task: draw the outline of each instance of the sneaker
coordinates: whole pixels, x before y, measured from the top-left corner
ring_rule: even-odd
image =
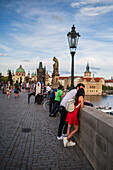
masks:
[[[57,116],[53,114],[52,113],[50,117],[55,117]]]
[[[58,135],[57,138],[58,140],[62,140],[64,138],[61,136],[59,137]]]
[[[64,147],[66,147],[68,142],[67,137],[63,137],[63,141]]]
[[[68,142],[66,146],[75,146],[76,144],[77,143],[71,141],[69,142]]]
[[[62,134],[63,137],[67,137],[67,134]]]

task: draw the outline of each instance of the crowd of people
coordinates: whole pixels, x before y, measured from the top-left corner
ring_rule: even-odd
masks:
[[[7,81],[7,83],[2,81],[0,83],[0,90],[1,90],[3,94],[7,94],[8,100],[10,98],[12,90],[14,93],[15,98],[19,97],[20,93],[20,92],[24,92],[24,90],[27,91],[33,91],[35,87],[36,84],[34,83],[20,83],[17,81],[15,81],[17,82],[12,85],[11,86],[10,81]]]

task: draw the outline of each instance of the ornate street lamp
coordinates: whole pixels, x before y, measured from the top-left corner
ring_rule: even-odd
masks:
[[[74,57],[76,50],[78,42],[79,36],[80,38],[79,32],[78,34],[75,30],[75,26],[73,25],[71,32],[70,32],[67,34],[69,46],[71,55],[72,55],[72,60],[71,75],[71,89],[75,88],[74,87]]]

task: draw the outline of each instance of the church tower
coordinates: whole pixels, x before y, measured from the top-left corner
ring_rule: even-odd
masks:
[[[91,78],[91,72],[89,70],[89,63],[87,63],[86,70],[84,73],[84,77],[87,78]]]

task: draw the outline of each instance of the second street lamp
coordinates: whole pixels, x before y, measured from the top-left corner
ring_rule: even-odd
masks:
[[[72,57],[72,61],[71,74],[71,89],[75,88],[74,87],[74,57],[76,50],[78,42],[79,36],[80,38],[79,32],[78,34],[75,30],[75,26],[73,25],[71,32],[70,32],[67,34],[68,40],[70,51]]]

